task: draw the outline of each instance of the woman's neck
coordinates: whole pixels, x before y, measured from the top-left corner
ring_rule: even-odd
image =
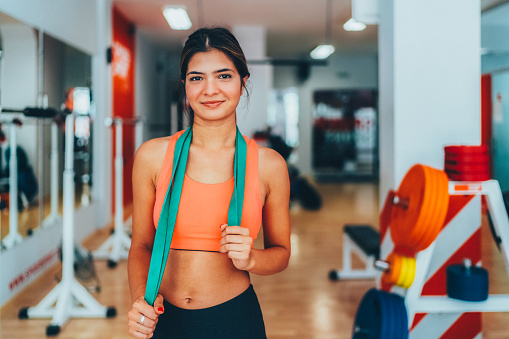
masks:
[[[236,129],[236,124],[234,120],[232,122],[228,122],[223,124],[213,125],[205,125],[200,123],[194,122],[193,127],[193,138],[192,143],[197,146],[206,148],[211,149],[222,149],[226,147],[231,147],[235,145]]]

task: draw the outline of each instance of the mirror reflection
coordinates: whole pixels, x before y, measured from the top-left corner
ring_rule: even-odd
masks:
[[[91,56],[43,32],[33,28],[5,14],[0,13],[0,103],[2,110],[0,117],[1,128],[0,137],[0,184],[1,238],[3,247],[10,247],[40,227],[47,227],[60,222],[62,211],[62,177],[64,162],[64,136],[62,119],[58,117],[47,117],[48,113],[54,109],[61,111],[67,93],[74,88],[91,88]],[[90,203],[91,198],[90,189],[92,182],[92,160],[91,151],[92,139],[90,114],[86,114],[76,119],[74,159],[76,207]],[[14,162],[11,163],[11,148],[17,150]],[[16,168],[15,178],[10,176],[11,169]],[[34,110],[27,112],[25,108],[39,108]]]

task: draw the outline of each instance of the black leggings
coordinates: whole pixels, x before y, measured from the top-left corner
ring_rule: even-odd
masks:
[[[265,328],[263,318],[258,300],[251,284],[248,289],[241,294],[234,298],[221,304],[212,307],[201,309],[182,309],[164,301],[164,312],[160,317],[155,329],[153,339],[164,339],[168,338],[175,339],[213,339],[217,338],[226,339],[266,339]]]

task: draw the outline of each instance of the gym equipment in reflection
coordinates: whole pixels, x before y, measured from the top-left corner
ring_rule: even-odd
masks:
[[[101,259],[107,259],[108,267],[112,268],[116,267],[118,260],[127,259],[131,241],[130,237],[126,232],[130,232],[128,225],[133,223],[131,217],[125,224],[123,218],[124,214],[123,199],[123,168],[122,139],[122,130],[124,125],[129,125],[134,126],[143,124],[143,118],[124,119],[124,118],[114,117],[105,119],[105,125],[108,127],[115,127],[115,214],[113,234],[93,253],[94,258]]]
[[[17,159],[25,153],[18,147],[18,128],[22,126],[24,121],[35,120],[51,120],[55,119],[58,113],[56,109],[50,108],[27,107],[23,109],[16,109],[0,107],[0,123],[9,125],[9,147],[6,152],[6,156],[9,160],[9,177],[8,181],[9,191],[9,232],[2,242],[2,245],[9,248],[22,241],[22,237],[18,229],[18,211],[20,210],[19,201],[20,196],[25,197],[25,193],[31,196],[35,194],[33,184],[37,185],[31,168],[27,166],[27,160],[24,161],[23,172],[19,173],[20,167]],[[30,181],[25,190],[23,184],[20,191],[20,179],[23,178]]]
[[[363,299],[356,314],[352,338],[413,338],[458,337],[460,327],[462,336],[475,337],[482,332],[480,312],[509,312],[509,295],[488,293],[488,272],[480,266],[481,195],[485,200],[493,235],[505,261],[506,269],[509,273],[509,219],[498,182],[494,180],[476,181],[447,181],[448,173],[423,165],[415,165],[405,175],[398,190],[389,192],[380,216],[380,259],[375,261],[375,266],[383,272],[377,275],[378,290],[370,290]],[[461,178],[472,178],[461,173],[453,173]]]
[[[319,181],[338,180],[372,180],[378,178],[378,147],[377,136],[378,132],[377,111],[377,91],[370,89],[345,89],[341,90],[320,90],[313,93],[314,108],[313,113],[312,156],[312,164],[315,178]]]
[[[52,318],[51,323],[47,326],[46,335],[51,336],[57,335],[69,318],[108,318],[116,316],[116,308],[100,305],[77,280],[74,275],[74,209],[75,205],[74,178],[74,139],[75,117],[89,114],[90,106],[90,93],[88,88],[75,88],[73,93],[74,97],[74,104],[73,111],[68,113],[65,119],[65,159],[63,187],[63,222],[62,245],[62,281],[53,289],[37,306],[21,308],[18,315],[19,319],[40,318]]]

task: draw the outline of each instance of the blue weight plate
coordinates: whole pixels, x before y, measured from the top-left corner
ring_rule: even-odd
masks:
[[[384,311],[385,318],[382,322],[382,324],[387,324],[387,326],[382,326],[381,338],[395,338],[396,329],[395,328],[397,321],[398,321],[397,316],[394,311],[395,311],[394,306],[391,302],[391,294],[383,292],[385,293],[379,293],[382,301],[382,307]]]
[[[370,289],[364,296],[360,304],[355,317],[352,336],[353,339],[408,339],[408,323],[406,310],[403,298],[397,295],[375,289]]]
[[[394,294],[390,295],[391,300],[391,304],[394,309],[394,311],[396,322],[394,326],[395,331],[394,335],[394,339],[408,339],[409,332],[408,331],[408,317],[406,308],[404,302],[404,298]]]
[[[467,270],[463,264],[449,265],[446,270],[446,285],[447,295],[451,298],[467,301],[483,301],[487,299],[489,294],[489,282],[488,273],[484,268],[472,266]]]

